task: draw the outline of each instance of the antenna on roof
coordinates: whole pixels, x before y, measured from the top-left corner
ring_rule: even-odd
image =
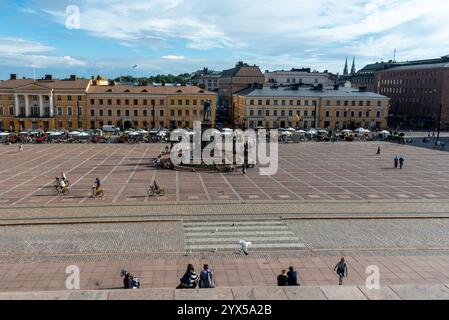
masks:
[[[393,62],[396,62],[396,56],[397,50],[395,47],[394,51],[394,55]]]

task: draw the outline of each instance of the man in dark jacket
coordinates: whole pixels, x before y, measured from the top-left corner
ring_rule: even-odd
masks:
[[[206,264],[205,264],[200,274],[199,285],[200,288],[215,288],[215,283],[213,270]]]
[[[291,286],[299,286],[298,280],[298,276],[297,271],[296,272],[292,266],[290,266],[289,269],[288,273],[287,271],[288,281],[288,285]]]

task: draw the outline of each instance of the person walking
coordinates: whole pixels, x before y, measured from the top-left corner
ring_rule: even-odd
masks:
[[[280,275],[278,275],[277,280],[278,287],[279,286],[288,286],[288,278],[286,270],[282,270]]]
[[[397,170],[399,162],[399,161],[398,157],[395,157],[394,162],[394,166]]]
[[[19,144],[19,152],[22,152],[23,150],[23,145],[21,144]]]
[[[348,277],[348,270],[347,265],[344,258],[341,258],[340,263],[339,261],[335,267],[334,266],[334,271],[336,271],[338,276],[339,276],[339,284],[340,286],[343,285],[343,281],[344,277]]]
[[[379,145],[377,151],[376,155],[380,156],[381,154],[381,148]]]
[[[399,162],[400,169],[403,169],[404,163],[405,161],[403,157],[400,157]]]
[[[243,164],[242,167],[242,172],[245,176],[247,172],[246,165],[247,164]]]
[[[291,286],[297,286],[301,285],[298,283],[298,277],[297,270],[296,272],[292,266],[290,266],[289,269],[288,273],[287,271],[288,281],[288,285]]]
[[[209,264],[205,264],[203,267],[203,269],[200,274],[199,283],[199,288],[215,288],[215,282],[213,270],[207,265]]]

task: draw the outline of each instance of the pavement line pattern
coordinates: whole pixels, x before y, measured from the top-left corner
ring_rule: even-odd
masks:
[[[243,199],[240,195],[234,188],[227,178],[225,176],[222,172],[221,174],[220,174],[228,186],[229,188],[236,196],[240,201],[243,201]]]
[[[81,176],[81,177],[71,184],[70,188],[72,188],[90,174],[94,171],[104,163],[108,160],[115,155],[115,153],[111,153],[108,157],[104,159],[93,168]],[[84,163],[90,160],[99,154],[97,153],[88,159],[87,159],[80,164],[70,170],[71,171],[72,171],[83,164]],[[59,197],[54,197],[48,201],[47,204],[49,204],[53,201]]]
[[[259,186],[259,185],[252,180],[246,173],[245,175],[244,175],[246,179],[250,181],[256,188],[270,200],[273,200],[273,198],[260,187]]]
[[[282,220],[266,220],[264,221],[240,221],[236,222],[226,221],[204,222],[184,222],[184,229],[185,246],[187,251],[205,251],[238,250],[240,247],[239,241],[243,240],[251,242],[250,250],[258,250],[274,249],[281,250],[304,249],[305,245],[300,243],[298,238],[288,227]]]
[[[142,162],[145,158],[145,156],[147,153],[149,149],[149,147],[147,147],[141,158],[139,160],[137,164],[138,165],[135,165],[131,173],[128,177],[128,178],[114,198],[112,202],[112,203],[116,203],[119,198],[123,192],[126,188],[128,184],[134,176],[136,174],[136,170],[138,169]]]
[[[14,205],[31,197],[36,193],[53,184],[55,180],[51,180],[35,190],[34,190],[30,193],[20,198],[11,204]],[[68,161],[67,159],[66,161],[51,169],[46,171],[35,177],[33,178],[36,179],[40,177],[51,171],[53,171],[57,168],[58,168],[62,167],[64,163]],[[92,158],[91,156],[90,158],[85,161],[84,161],[75,167],[65,173],[69,173],[86,162]],[[24,184],[25,184],[25,182],[15,186],[15,187],[11,189],[14,189]],[[83,152],[78,156],[80,156],[88,152],[91,150],[87,150]],[[73,156],[70,160],[74,159],[77,156]],[[4,193],[0,194],[1,195]]]
[[[34,150],[38,148],[35,148],[31,149],[27,149],[27,152],[31,153],[35,156],[29,160],[22,163],[20,164],[23,166],[27,165],[27,164],[35,162],[36,160],[40,160],[42,158],[48,158],[48,150],[42,149],[36,150]],[[8,155],[13,155],[13,157],[16,157],[21,154],[19,153],[9,153],[11,154],[7,154],[3,155],[3,159],[7,159]],[[9,171],[11,169],[5,169],[0,171],[0,174],[2,174]]]
[[[107,181],[107,180],[118,167],[122,165],[122,164],[131,153],[135,150],[136,146],[134,146],[121,160],[115,167],[111,169],[109,173],[102,179],[102,184]],[[90,198],[91,191],[89,191],[89,194],[84,198],[80,201],[80,204],[84,202],[88,199]],[[94,170],[100,167],[100,165],[97,165],[94,169]],[[111,155],[108,159],[112,157],[114,155]],[[92,172],[93,170],[89,171]]]
[[[150,185],[146,188],[148,189],[153,185],[157,175],[157,171],[156,168],[153,167],[153,171],[151,181],[151,185]],[[145,195],[144,203],[148,203],[150,197],[147,189]],[[161,155],[165,147],[161,147],[160,153]],[[153,160],[155,160],[154,158]]]
[[[35,172],[37,168],[41,168],[46,166],[44,165],[53,161],[64,157],[65,155],[66,154],[62,153],[55,158],[49,158],[47,161],[41,162],[37,165],[32,167],[30,167],[26,170],[21,172],[19,172],[3,180],[2,183],[4,183],[7,181],[11,180],[28,172]],[[54,168],[51,169],[43,172],[40,172],[39,176],[35,176],[32,178],[36,178],[45,174],[53,170]],[[14,187],[13,189],[26,183],[24,182]],[[82,148],[80,147],[79,147],[75,150],[79,150]],[[0,194],[1,195],[2,195],[7,192],[4,192]],[[85,154],[88,151],[84,151]],[[73,156],[72,158],[76,157],[77,156]],[[63,161],[61,164],[64,163]]]
[[[176,183],[175,181],[176,187],[176,201],[177,203],[180,202],[180,194],[179,177],[179,171],[176,171],[176,179],[175,177]]]
[[[207,201],[209,202],[211,201],[211,197],[209,192],[202,177],[200,173],[198,173],[198,177],[201,184],[205,193],[206,197],[207,197]]]

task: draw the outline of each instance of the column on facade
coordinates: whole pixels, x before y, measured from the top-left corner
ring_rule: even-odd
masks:
[[[43,99],[43,95],[39,95],[39,113],[40,117],[43,117],[44,115],[44,108]]]
[[[54,117],[54,112],[53,97],[53,93],[50,93],[49,98],[50,115],[50,117]]]
[[[15,96],[15,116],[18,117],[19,117],[20,110],[19,105],[19,98],[18,94],[13,95]]]
[[[29,97],[29,95],[24,95],[25,99],[25,117],[29,117],[30,113]]]

